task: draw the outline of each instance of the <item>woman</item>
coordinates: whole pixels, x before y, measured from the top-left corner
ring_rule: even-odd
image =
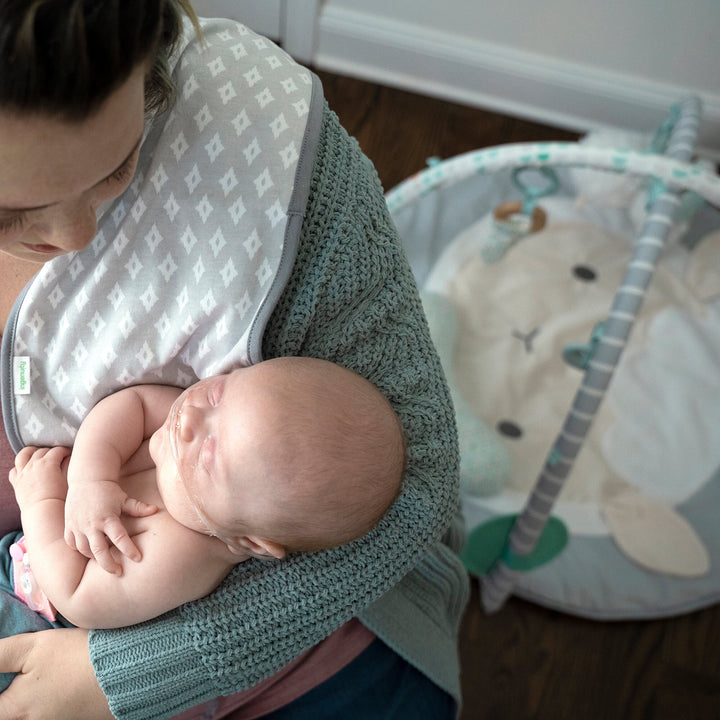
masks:
[[[68,444],[86,411],[105,394],[125,385],[149,381],[186,386],[203,376],[279,355],[310,355],[341,363],[371,380],[391,401],[408,437],[408,464],[402,494],[375,530],[345,547],[268,564],[253,560],[236,569],[214,594],[143,625],[111,631],[54,630],[0,640],[0,671],[21,673],[0,698],[0,718],[167,718],[193,707],[183,717],[334,717],[410,717],[453,718],[459,700],[456,631],[467,596],[467,580],[457,557],[457,452],[452,409],[410,272],[389,219],[374,170],[325,105],[317,79],[266,40],[227,20],[204,23],[202,44],[180,10],[191,11],[183,0],[47,0],[30,3],[0,2],[0,309],[3,326],[2,389],[4,428],[15,452],[24,444]],[[2,506],[6,530],[18,521],[7,489]],[[5,477],[13,454],[8,447],[2,454]]]

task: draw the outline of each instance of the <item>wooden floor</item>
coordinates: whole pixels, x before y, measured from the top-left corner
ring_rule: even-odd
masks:
[[[479,607],[477,583],[473,582],[473,596],[462,625],[460,645],[463,673],[464,705],[462,720],[720,720],[720,606],[664,621],[600,623],[567,616],[513,598],[498,614],[486,616]],[[446,158],[466,151],[500,143],[542,140],[573,140],[572,133],[320,72],[327,100],[349,132],[357,138],[366,154],[374,161],[386,190],[425,166],[428,156]]]

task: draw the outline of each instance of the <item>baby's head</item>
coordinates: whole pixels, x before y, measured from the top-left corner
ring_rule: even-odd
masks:
[[[201,381],[183,393],[175,404],[165,430],[171,436],[176,467],[162,468],[162,455],[158,455],[158,484],[170,512],[187,525],[220,537],[236,548],[254,555],[281,557],[287,552],[317,550],[345,543],[368,532],[378,521],[398,494],[406,461],[402,428],[388,401],[369,381],[338,365],[317,359],[295,357],[274,359]],[[182,489],[194,507],[190,518],[174,505],[172,496]],[[177,473],[182,477],[184,488],[178,488]]]

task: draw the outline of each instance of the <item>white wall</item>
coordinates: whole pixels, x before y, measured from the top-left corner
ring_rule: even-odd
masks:
[[[304,64],[312,63],[313,58],[319,0],[193,0],[193,5],[198,15],[208,17],[225,17],[239,21],[261,34],[279,42],[288,52]]]
[[[239,21],[261,34],[274,39],[279,39],[281,34],[281,0],[192,0],[193,6],[199,16],[212,17],[225,17]]]
[[[718,70],[720,39],[720,3],[716,0],[507,0],[501,2],[484,2],[478,0],[364,0],[328,0],[325,6],[355,10],[362,8],[363,12],[460,36],[472,40],[485,42],[610,71],[635,75],[659,82],[691,85],[717,93],[720,89]]]
[[[705,109],[700,143],[709,154],[720,157],[720,1],[714,0],[505,0],[498,2],[475,0],[326,0],[322,3],[317,36],[315,61],[318,67],[391,83],[414,90],[516,114],[580,130],[609,125],[651,131],[672,102],[690,92],[701,96]]]
[[[671,104],[688,93],[699,95],[705,108],[698,145],[703,153],[720,160],[720,0],[441,0],[194,0],[199,14],[233,17],[282,42],[291,54],[318,67],[577,130],[611,126],[651,132],[661,121]]]

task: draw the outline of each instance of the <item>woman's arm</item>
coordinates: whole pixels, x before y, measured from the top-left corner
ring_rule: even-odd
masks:
[[[327,109],[295,268],[264,334],[263,356],[312,355],[344,364],[371,380],[388,397],[402,421],[408,440],[408,464],[402,493],[388,514],[370,534],[346,546],[310,555],[296,555],[272,565],[252,560],[236,567],[213,595],[140,627],[113,631],[93,631],[90,636],[91,657],[99,680],[115,714],[123,720],[164,719],[206,699],[249,687],[276,671],[379,598],[411,570],[446,531],[457,508],[458,456],[453,412],[441,367],[430,339],[414,280],[390,219],[374,169]],[[148,692],[145,677],[157,678]]]

